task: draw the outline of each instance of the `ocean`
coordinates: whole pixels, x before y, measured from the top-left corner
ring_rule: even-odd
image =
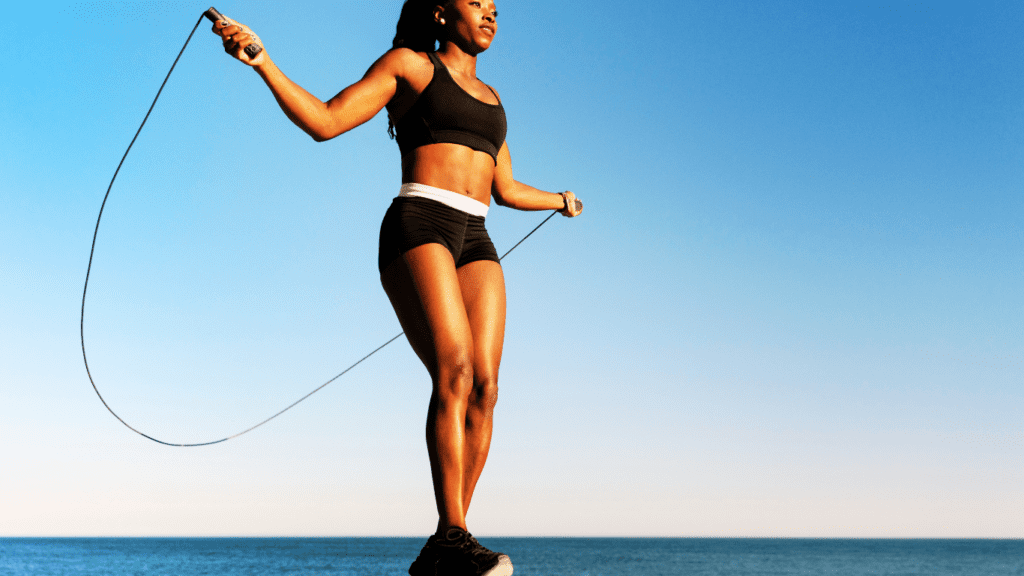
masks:
[[[1024,540],[653,538],[479,538],[484,545],[511,555],[517,576],[870,576],[1024,576]],[[253,576],[286,575],[389,576],[404,575],[426,538],[0,538],[0,575],[65,576],[184,576],[188,575]]]

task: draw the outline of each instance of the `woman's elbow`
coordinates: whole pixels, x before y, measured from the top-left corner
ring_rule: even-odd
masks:
[[[304,130],[315,142],[324,142],[332,139],[347,131],[347,129],[333,124],[323,124],[307,125]]]
[[[311,126],[305,129],[305,130],[310,137],[316,142],[324,142],[332,139],[337,136],[340,132],[337,132],[326,126]]]
[[[333,139],[343,133],[342,131],[318,130],[311,130],[307,132],[315,142],[325,142]]]
[[[511,208],[515,209],[517,204],[514,197],[509,195],[508,193],[502,194],[496,193],[492,194],[495,204],[504,207]]]

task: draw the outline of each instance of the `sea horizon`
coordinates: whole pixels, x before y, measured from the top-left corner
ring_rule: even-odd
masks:
[[[511,556],[517,576],[818,576],[829,573],[850,576],[1007,576],[1024,574],[1024,539],[951,538],[853,538],[613,537],[578,536],[478,537],[482,544]],[[66,537],[0,537],[0,574],[43,576],[129,574],[136,576],[215,574],[222,576],[264,576],[284,574],[327,574],[349,576],[379,576],[404,575],[425,541],[426,537],[318,536],[252,537],[198,536]]]
[[[939,536],[683,536],[661,535],[496,535],[484,533],[473,533],[481,538],[496,539],[625,539],[700,540],[812,540],[917,541],[1017,541],[1024,542],[1024,537],[978,536],[957,537]],[[428,533],[418,534],[388,535],[201,535],[0,535],[0,540],[11,539],[199,539],[387,539],[412,539],[428,537]]]

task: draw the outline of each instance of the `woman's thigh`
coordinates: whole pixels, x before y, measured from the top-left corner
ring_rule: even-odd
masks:
[[[412,248],[391,263],[381,274],[381,281],[410,343],[436,383],[439,376],[439,366],[446,361],[467,368],[466,364],[472,362],[473,346],[473,334],[459,278],[450,250],[439,244],[429,243]]]
[[[485,377],[496,379],[502,354],[506,312],[506,298],[503,272],[499,263],[487,260],[479,260],[460,267],[457,271],[458,280],[473,342],[474,362],[474,373],[478,379]]]

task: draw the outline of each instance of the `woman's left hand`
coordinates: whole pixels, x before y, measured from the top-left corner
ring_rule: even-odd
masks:
[[[226,52],[245,64],[251,66],[258,66],[264,63],[268,58],[262,42],[256,34],[246,26],[228,18],[214,24],[213,31],[223,38],[223,44]],[[245,52],[245,48],[252,44],[259,46],[261,51],[255,57],[251,57]]]
[[[564,200],[565,206],[559,213],[567,217],[574,217],[579,215],[583,209],[583,202],[576,198],[574,193],[570,191],[560,193]]]

